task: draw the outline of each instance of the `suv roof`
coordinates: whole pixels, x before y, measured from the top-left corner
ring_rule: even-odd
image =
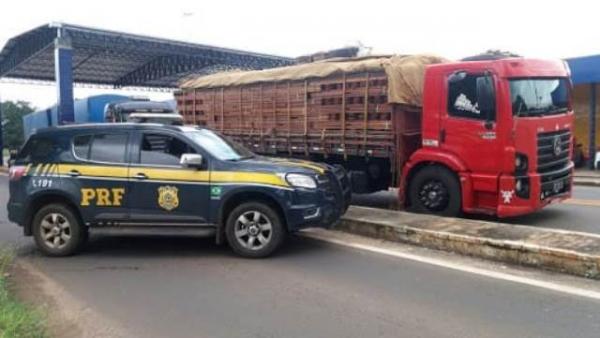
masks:
[[[60,133],[66,131],[96,130],[103,130],[107,129],[114,130],[137,130],[141,129],[160,130],[186,131],[204,129],[201,127],[191,125],[183,126],[154,123],[91,123],[89,124],[77,124],[58,126],[54,126],[40,129],[33,135],[37,134]]]

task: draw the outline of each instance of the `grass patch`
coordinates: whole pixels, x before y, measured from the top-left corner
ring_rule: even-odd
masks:
[[[0,249],[0,338],[38,338],[47,337],[42,314],[37,310],[32,309],[16,300],[10,293],[7,286],[7,272],[14,258],[14,254],[12,250],[6,249]]]

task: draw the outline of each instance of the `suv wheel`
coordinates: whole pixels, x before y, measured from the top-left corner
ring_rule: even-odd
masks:
[[[232,211],[227,220],[225,231],[228,242],[235,253],[245,257],[254,258],[260,258],[268,256],[272,253],[283,243],[286,233],[280,216],[274,209],[265,204],[252,202],[241,204]]]
[[[45,255],[52,256],[66,256],[74,254],[81,246],[85,240],[85,233],[87,229],[83,229],[83,227],[77,216],[67,206],[60,204],[50,204],[40,209],[35,215],[33,219],[32,228],[35,241],[37,246]]]

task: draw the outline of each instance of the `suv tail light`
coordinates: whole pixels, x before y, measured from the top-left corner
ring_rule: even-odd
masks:
[[[21,177],[25,175],[27,167],[25,166],[11,166],[9,172],[9,180],[12,181],[17,181],[21,179]]]

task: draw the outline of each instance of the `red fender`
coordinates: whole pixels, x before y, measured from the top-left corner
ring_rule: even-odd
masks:
[[[462,204],[465,211],[471,209],[472,203],[471,193],[472,187],[471,179],[466,166],[460,159],[452,154],[444,152],[440,152],[439,149],[429,148],[421,148],[411,155],[409,161],[405,164],[401,175],[399,189],[399,200],[401,204],[405,204],[406,185],[408,176],[414,168],[424,163],[431,164],[440,164],[448,168],[459,176],[462,193]]]

